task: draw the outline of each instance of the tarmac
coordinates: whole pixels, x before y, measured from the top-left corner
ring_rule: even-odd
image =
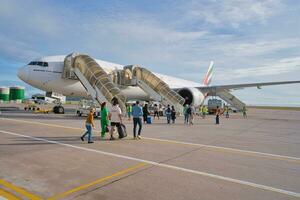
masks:
[[[127,129],[128,137],[121,140],[110,141],[107,134],[105,141],[100,139],[100,123],[96,119],[96,129],[94,133],[94,144],[80,141],[80,137],[84,131],[84,117],[77,117],[71,112],[63,115],[47,114],[18,111],[3,111],[0,117],[0,199],[82,199],[86,200],[93,199],[101,200],[112,199],[138,199],[181,200],[194,199],[214,200],[267,199],[274,200],[300,199],[300,111],[249,109],[248,118],[244,120],[240,113],[231,114],[229,120],[221,116],[220,125],[214,125],[214,116],[208,116],[204,119],[196,117],[194,125],[184,125],[182,117],[178,118],[175,124],[167,125],[165,117],[150,124],[143,125],[142,140],[132,140],[132,121],[124,120]]]

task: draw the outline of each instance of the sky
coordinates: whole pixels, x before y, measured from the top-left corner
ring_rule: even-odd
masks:
[[[212,85],[243,83],[271,81],[300,80],[300,1],[296,0],[197,0],[153,0],[149,1],[137,0],[101,0],[77,1],[53,0],[49,1],[39,0],[16,1],[12,0],[0,0],[0,85],[4,86],[17,85],[26,85],[27,94],[34,94],[37,90],[25,84],[17,78],[16,73],[18,68],[32,60],[42,56],[68,54],[72,52],[79,52],[86,53],[95,58],[122,64],[139,64],[155,72],[174,76],[198,82],[202,81],[211,60],[215,62]],[[232,93],[249,105],[279,105],[300,106],[300,84],[294,85],[264,87],[260,90],[254,88],[235,91]]]

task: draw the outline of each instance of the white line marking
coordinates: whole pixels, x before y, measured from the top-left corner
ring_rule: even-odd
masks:
[[[56,144],[73,148],[92,152],[110,156],[115,157],[146,163],[157,166],[176,170],[191,173],[200,175],[213,178],[230,182],[248,186],[264,190],[266,190],[283,194],[290,196],[299,197],[300,199],[300,193],[298,193],[286,190],[263,185],[246,181],[231,178],[222,176],[194,170],[189,169],[175,166],[156,162],[137,158],[132,157],[118,154],[103,151],[72,145],[63,143],[55,141],[45,139],[31,136],[0,130],[0,132],[11,135],[13,135],[21,137],[30,138],[39,141],[43,141],[49,143]]]
[[[271,157],[280,158],[293,160],[300,161],[300,158],[296,157],[287,156],[274,154],[259,152],[246,150],[242,150],[233,148],[224,147],[209,145],[193,143],[188,142],[184,142],[172,140],[162,139],[154,138],[142,137],[149,140],[153,140],[158,141],[167,142],[181,144],[194,146],[203,147],[218,149],[232,151],[243,153],[254,154],[258,154],[256,155]]]
[[[271,157],[281,159],[285,159],[289,160],[300,161],[300,158],[296,157],[282,155],[266,153],[253,151],[248,150],[244,150],[226,147],[217,146],[201,144],[186,142],[178,141],[174,140],[162,139],[157,138],[143,137],[145,139],[149,140],[165,142],[186,145],[201,147],[205,147],[214,149],[218,149],[231,151],[236,152],[245,153],[262,156],[267,157]],[[55,127],[60,128],[65,128],[79,130],[86,130],[78,127],[72,127],[60,125],[51,124],[39,122],[28,121],[24,120],[20,120],[4,118],[0,118],[0,119],[4,120],[22,122],[34,124],[37,124]]]

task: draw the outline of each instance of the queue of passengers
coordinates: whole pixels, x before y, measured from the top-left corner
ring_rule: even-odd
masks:
[[[113,98],[111,102],[112,106],[110,110],[107,108],[106,102],[101,103],[101,138],[104,139],[106,133],[110,133],[110,140],[115,140],[114,134],[117,129],[120,139],[127,136],[126,132],[126,128],[123,122],[123,115],[120,107],[117,98]],[[146,104],[142,107],[138,101],[132,105],[127,106],[126,112],[128,119],[133,118],[133,139],[141,139],[140,135],[142,130],[142,117],[144,123],[151,123],[151,118],[150,113],[148,108],[148,104]],[[86,119],[85,128],[86,126],[86,132],[80,137],[83,142],[86,136],[88,136],[88,143],[93,143],[92,138],[92,130],[95,129],[94,119],[94,115],[95,109],[91,109]],[[194,106],[186,104],[183,109],[184,119],[184,124],[193,125],[196,112]],[[167,124],[175,123],[176,117],[176,111],[174,106],[167,105],[167,107],[165,110],[165,115],[167,120]],[[219,125],[220,121],[220,115],[226,112],[226,118],[229,118],[229,109],[227,105],[223,111],[217,106],[215,113],[215,124]],[[159,120],[160,113],[161,111],[157,104],[154,104],[154,119],[156,116]],[[207,108],[201,105],[200,110],[201,117],[204,118],[207,113]],[[246,107],[243,107],[242,112],[244,118],[247,118]]]
[[[117,128],[117,130],[120,139],[127,136],[126,132],[126,128],[124,124],[123,123],[123,118],[121,109],[119,106],[118,100],[117,98],[113,98],[111,104],[112,102],[112,106],[110,110],[107,107],[106,102],[101,103],[101,138],[103,139],[104,138],[106,133],[110,132],[110,140],[115,140],[114,134]],[[133,139],[141,139],[142,124],[143,110],[141,106],[139,105],[139,101],[137,101],[132,107],[132,112],[130,112],[130,116],[131,114],[133,118]],[[86,136],[88,137],[88,143],[93,143],[92,136],[93,129],[95,129],[94,116],[95,110],[96,109],[92,108],[89,113],[86,119],[85,125],[86,129],[86,131],[80,138],[83,142]],[[136,135],[136,130],[138,126],[138,130]]]

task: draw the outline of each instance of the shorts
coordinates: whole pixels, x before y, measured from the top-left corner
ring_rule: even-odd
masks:
[[[119,127],[120,126],[120,122],[111,122],[111,126],[113,127],[114,126]]]

